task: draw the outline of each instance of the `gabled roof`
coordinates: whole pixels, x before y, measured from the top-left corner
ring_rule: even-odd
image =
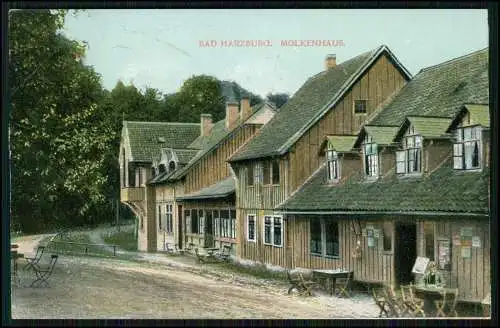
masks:
[[[187,148],[188,145],[200,135],[200,124],[191,123],[149,122],[123,121],[123,128],[128,136],[131,152],[130,157],[130,161],[147,162],[152,162],[153,158],[165,147],[174,148]]]
[[[490,127],[490,118],[489,107],[488,105],[474,104],[466,104],[465,107],[469,112],[471,117],[471,119],[475,124],[479,124],[485,127]]]
[[[177,200],[189,200],[204,199],[223,198],[235,193],[235,181],[231,176],[225,179],[205,188],[203,188],[198,191],[181,197],[177,197]]]
[[[416,116],[410,116],[405,119],[393,141],[398,141],[403,135],[411,124],[413,126],[416,132],[424,138],[432,139],[435,138],[440,138],[446,135],[446,132],[452,121],[451,118],[434,117]]]
[[[326,144],[330,150],[331,149],[332,149],[338,152],[348,152],[352,150],[354,146],[354,144],[357,138],[357,136],[343,136],[333,135],[331,136],[327,136],[326,139]],[[320,148],[324,148],[324,145],[323,147]]]
[[[275,209],[287,212],[343,212],[398,212],[402,214],[414,212],[454,212],[484,214],[489,213],[488,193],[489,171],[486,167],[483,172],[457,172],[453,170],[449,161],[430,175],[411,179],[400,179],[393,174],[379,181],[370,183],[363,183],[361,173],[352,176],[341,185],[332,185],[327,183],[326,167],[324,164],[308,182],[300,190]]]
[[[412,80],[405,85],[392,101],[388,103],[374,119],[370,121],[370,125],[389,125],[400,126],[407,116],[428,116],[454,118],[462,108],[464,104],[473,103],[489,104],[489,84],[488,73],[489,69],[488,54],[488,48],[421,70]]]
[[[198,150],[190,149],[175,149],[173,150],[178,160],[179,164],[185,164],[189,163],[190,160],[195,157],[198,152]]]
[[[199,149],[195,156],[183,167],[177,170],[172,174],[159,179],[155,179],[153,183],[162,183],[168,181],[174,181],[180,179],[185,176],[191,167],[199,160],[205,156],[205,155],[214,150],[236,130],[260,114],[267,109],[266,104],[262,105],[259,104],[252,107],[253,113],[245,122],[241,123],[239,117],[234,127],[231,131],[226,128],[225,119],[221,120],[215,123],[208,136],[200,136],[189,145],[188,148],[193,149]]]
[[[325,115],[329,110],[373,63],[382,54],[386,53],[408,79],[412,76],[399,62],[389,49],[384,45],[339,64],[335,67],[320,73],[308,79],[305,83],[280,109],[273,119],[265,126],[261,130],[259,135],[255,137],[244,147],[229,160],[234,161],[285,154],[289,149],[308,129]]]
[[[394,126],[378,126],[366,125],[362,127],[360,132],[357,137],[354,147],[358,147],[363,141],[367,133],[369,135],[373,138],[373,141],[379,145],[391,145],[395,136],[398,131],[398,127]]]

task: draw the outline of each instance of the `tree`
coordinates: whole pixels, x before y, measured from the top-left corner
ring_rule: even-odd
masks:
[[[8,75],[10,90],[10,129],[12,176],[12,219],[24,232],[32,232],[48,227],[92,222],[96,217],[91,212],[107,213],[96,210],[104,204],[102,189],[107,180],[103,166],[105,152],[113,135],[112,127],[106,125],[105,114],[98,105],[103,95],[99,75],[90,67],[84,65],[80,59],[85,56],[85,44],[65,37],[59,32],[63,25],[66,11],[33,10],[18,10],[10,13],[9,26],[9,68]]]
[[[287,93],[278,93],[272,94],[274,93],[268,93],[266,96],[266,100],[270,102],[275,104],[277,108],[279,108],[286,103],[289,99],[289,94]]]

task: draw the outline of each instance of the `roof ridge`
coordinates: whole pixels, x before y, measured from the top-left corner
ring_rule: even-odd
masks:
[[[148,121],[129,121],[125,120],[122,122],[127,123],[131,123],[150,124],[156,124],[173,125],[200,125],[200,123],[179,122],[166,122]]]
[[[485,47],[485,48],[457,57],[448,60],[435,65],[429,66],[422,69],[418,72],[418,74],[431,70],[442,67],[443,66],[451,64],[455,62],[463,60],[475,55],[488,49],[490,47]]]

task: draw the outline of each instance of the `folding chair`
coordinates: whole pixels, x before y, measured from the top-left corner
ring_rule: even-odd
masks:
[[[456,318],[458,315],[456,311],[456,304],[458,296],[458,288],[456,288],[452,294],[444,292],[444,290],[441,294],[443,299],[439,300],[435,300],[434,302],[437,310],[436,315],[436,317],[447,317],[448,315],[453,313]],[[449,306],[448,311],[445,310],[447,306]]]
[[[230,259],[231,251],[232,247],[224,244],[222,252],[218,255],[225,261],[228,261]]]
[[[287,293],[290,294],[294,289],[301,293],[303,292],[300,278],[292,278],[292,276],[290,270],[286,270],[287,277],[288,283],[289,281],[290,286]]]
[[[372,293],[373,299],[380,310],[379,316],[377,317],[381,318],[383,313],[387,317],[389,317],[389,310],[386,305],[386,300],[383,294],[381,289],[373,288],[372,289]]]
[[[385,298],[387,307],[388,307],[391,313],[390,314],[394,317],[399,317],[403,311],[402,311],[400,303],[399,303],[397,295],[394,289],[394,287],[391,283],[391,285],[385,285],[383,289],[383,294]]]
[[[36,253],[34,257],[25,257],[25,258],[27,261],[26,265],[24,266],[24,270],[34,269],[34,266],[38,266],[38,262],[39,262],[44,252],[45,248],[45,246],[38,246]]]
[[[193,250],[195,250],[195,255],[199,263],[203,264],[205,263],[206,257],[202,255],[199,253],[199,249],[197,247]]]
[[[48,266],[46,267],[42,267],[38,265],[34,266],[33,267],[34,273],[35,271],[36,278],[29,287],[35,287],[35,285],[39,285],[40,286],[43,282],[47,287],[49,286],[48,281],[48,280],[52,274],[53,271],[56,263],[58,259],[58,255],[53,254],[52,256],[51,254],[51,260]]]
[[[426,317],[426,315],[423,309],[424,305],[424,301],[420,299],[415,296],[415,287],[412,282],[410,282],[409,289],[411,302],[414,308],[413,313],[415,315],[421,315],[422,317]]]
[[[338,297],[342,297],[344,296],[348,298],[350,297],[350,287],[351,273],[348,273],[346,277],[340,278],[335,279],[335,287],[334,285],[336,296]]]
[[[313,287],[318,286],[318,282],[311,280],[306,280],[301,272],[298,272],[298,274],[300,281],[302,293],[300,294],[304,295],[313,296],[312,289]]]

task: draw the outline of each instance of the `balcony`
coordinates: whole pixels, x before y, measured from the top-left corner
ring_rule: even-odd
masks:
[[[145,188],[143,187],[129,187],[127,188],[122,188],[120,197],[122,202],[135,202],[144,201],[145,199]]]

